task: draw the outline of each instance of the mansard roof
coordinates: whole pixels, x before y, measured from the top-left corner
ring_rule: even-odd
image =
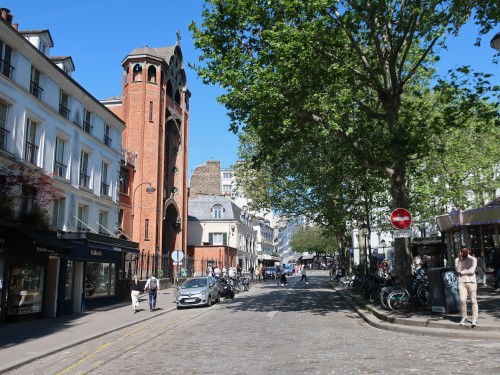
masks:
[[[198,196],[195,198],[190,198],[188,206],[188,221],[240,221],[241,213],[241,209],[232,202],[224,197],[222,196],[209,195],[205,196]],[[214,219],[212,212],[215,205],[220,205],[224,211],[221,219]]]

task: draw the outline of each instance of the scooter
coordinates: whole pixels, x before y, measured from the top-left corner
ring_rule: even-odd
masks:
[[[219,296],[227,299],[228,298],[233,299],[235,295],[235,292],[232,285],[225,280],[220,278],[217,282],[218,292],[219,290]]]

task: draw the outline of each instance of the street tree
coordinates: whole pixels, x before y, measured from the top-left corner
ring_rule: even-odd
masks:
[[[490,0],[478,1],[411,0],[404,2],[380,0],[341,1],[311,0],[306,2],[299,0],[206,0],[202,25],[191,24],[196,47],[202,51],[201,60],[205,63],[195,67],[205,83],[219,84],[227,92],[218,99],[227,107],[231,121],[230,128],[237,133],[247,133],[258,140],[258,149],[253,149],[252,167],[258,169],[264,164],[275,174],[283,173],[282,164],[298,155],[308,145],[312,150],[322,144],[338,151],[340,163],[346,161],[351,168],[347,178],[357,172],[365,174],[371,171],[385,181],[391,207],[411,208],[411,189],[408,172],[413,163],[430,156],[429,147],[434,141],[447,135],[450,129],[462,129],[470,125],[470,117],[482,129],[498,121],[498,109],[491,105],[498,88],[491,87],[486,74],[478,73],[467,67],[440,78],[434,68],[440,48],[446,48],[446,36],[457,35],[461,27],[472,18],[480,22],[482,33],[491,28],[498,13],[498,6]],[[395,239],[395,272],[404,279],[409,279],[411,258],[408,239]],[[349,180],[337,179],[338,184],[347,184]]]
[[[323,256],[333,256],[338,254],[338,245],[335,239],[328,235],[328,233],[322,228],[318,226],[313,226],[299,227],[297,231],[294,234],[290,242],[290,246],[295,253],[301,254],[308,253],[314,255],[318,259]]]

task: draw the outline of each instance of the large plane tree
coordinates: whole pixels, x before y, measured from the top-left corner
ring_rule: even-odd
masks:
[[[343,172],[333,177],[331,168],[326,168],[339,185],[345,186],[364,170],[370,170],[386,183],[386,190],[391,199],[390,208],[412,208],[409,174],[416,162],[432,155],[436,157],[447,149],[432,146],[453,131],[475,126],[478,132],[498,125],[498,110],[492,103],[494,90],[488,81],[488,76],[465,67],[445,76],[438,76],[434,67],[449,35],[457,34],[461,27],[473,18],[481,23],[481,33],[490,30],[499,14],[498,4],[490,0],[472,2],[468,1],[411,0],[405,1],[371,0],[349,1],[310,0],[206,0],[202,24],[191,26],[196,46],[202,53],[197,70],[205,82],[219,85],[227,92],[218,99],[227,107],[231,121],[230,128],[236,133],[249,134],[258,141],[251,153],[251,167],[257,170],[263,166],[279,176],[289,169],[282,166],[292,165],[295,169],[305,157],[311,157],[307,165],[328,163],[328,157],[313,150],[335,149],[334,163],[356,164],[356,168],[333,168]],[[395,272],[406,279],[410,271],[410,253],[407,239],[395,239]],[[295,176],[282,176],[293,182]]]

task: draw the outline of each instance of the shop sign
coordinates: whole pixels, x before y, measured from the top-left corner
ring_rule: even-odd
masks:
[[[91,249],[90,254],[94,256],[102,256],[102,251]]]
[[[46,248],[41,246],[37,246],[36,249],[37,252],[54,253],[56,253],[53,250],[49,249]]]

